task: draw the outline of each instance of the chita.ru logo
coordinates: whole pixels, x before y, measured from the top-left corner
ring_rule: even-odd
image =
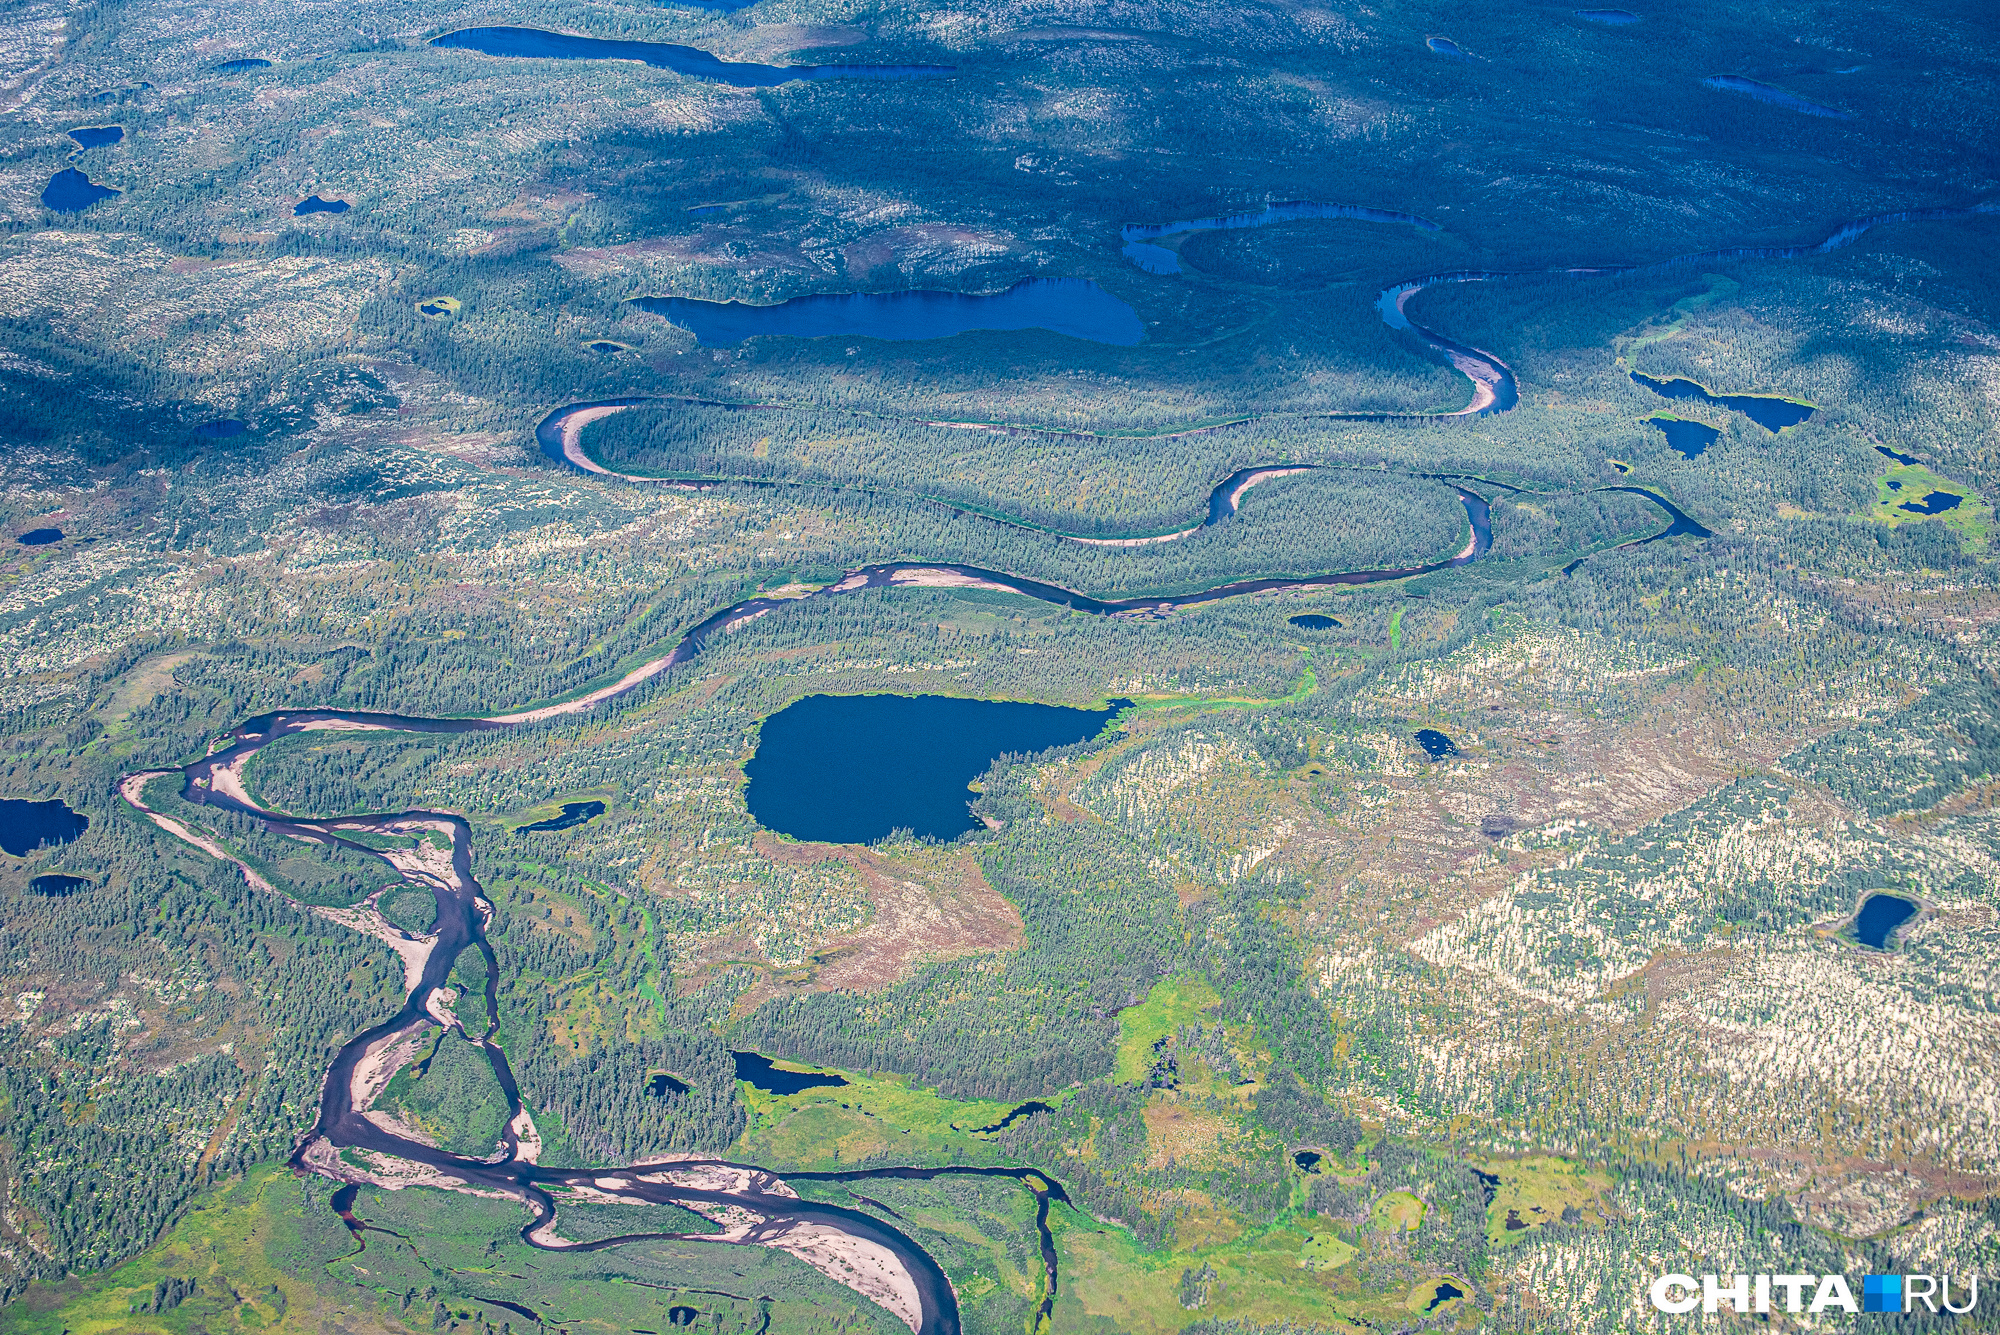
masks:
[[[1735,1314],[1767,1314],[1779,1310],[1794,1314],[1819,1314],[1827,1311],[1880,1313],[1941,1312],[1962,1315],[1972,1312],[1979,1303],[1978,1276],[1959,1278],[1924,1275],[1870,1275],[1863,1277],[1859,1304],[1845,1275],[1702,1275],[1667,1274],[1653,1280],[1648,1293],[1654,1309],[1669,1314],[1718,1313],[1726,1306]]]

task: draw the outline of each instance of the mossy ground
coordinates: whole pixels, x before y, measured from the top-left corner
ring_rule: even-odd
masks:
[[[1922,521],[1934,518],[1956,532],[1968,547],[1986,547],[1993,529],[1994,508],[1980,499],[1973,487],[1943,477],[1921,465],[1894,465],[1877,479],[1877,500],[1865,513],[1865,518],[1893,525]],[[1905,504],[1922,504],[1928,495],[1939,492],[1962,498],[1957,507],[1933,516],[1904,509]]]

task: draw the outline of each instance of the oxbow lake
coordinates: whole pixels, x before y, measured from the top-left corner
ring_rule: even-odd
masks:
[[[765,827],[803,841],[870,843],[900,829],[946,841],[982,827],[970,812],[971,783],[1005,753],[1032,754],[1094,738],[1109,724],[1122,701],[1104,710],[934,696],[815,696],[799,700],[764,721],[755,755],[745,765],[749,813]]]
[[[940,339],[975,330],[1011,331],[1038,328],[1093,342],[1125,346],[1137,345],[1145,334],[1135,310],[1090,280],[1073,278],[1028,279],[996,294],[982,295],[932,291],[808,295],[769,306],[678,297],[636,297],[633,303],[692,333],[703,346],[734,346],[751,337],[865,337],[893,341]]]

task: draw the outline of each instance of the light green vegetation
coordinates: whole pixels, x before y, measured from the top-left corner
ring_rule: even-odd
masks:
[[[1484,1170],[1501,1179],[1488,1210],[1488,1238],[1491,1245],[1515,1244],[1526,1240],[1538,1229],[1559,1226],[1605,1227],[1609,1217],[1606,1199],[1613,1185],[1612,1177],[1602,1170],[1550,1155],[1493,1161]]]
[[[1370,1215],[1371,1226],[1384,1232],[1397,1233],[1415,1230],[1421,1224],[1426,1208],[1425,1202],[1408,1192],[1391,1192],[1385,1194],[1374,1203]]]
[[[1402,620],[1406,609],[1399,607],[1393,611],[1388,624],[1388,636],[1391,648],[1395,651],[1400,651],[1402,644]]]
[[[1221,1000],[1212,987],[1201,975],[1184,975],[1157,983],[1140,1005],[1120,1011],[1114,1078],[1123,1083],[1136,1083],[1146,1079],[1155,1059],[1154,1046],[1183,1027],[1207,1016]]]
[[[1935,516],[1935,520],[1956,533],[1970,547],[1985,548],[1993,530],[1994,508],[1969,486],[1945,478],[1923,466],[1896,464],[1877,480],[1877,497],[1865,517],[1893,526],[1932,519],[1927,515],[1914,513],[1905,506],[1923,506],[1930,495],[1940,493],[1961,498],[1958,505]]]
[[[1340,1268],[1359,1254],[1358,1249],[1337,1235],[1329,1220],[1323,1227],[1326,1231],[1310,1235],[1301,1250],[1300,1263],[1302,1268],[1313,1271]]]

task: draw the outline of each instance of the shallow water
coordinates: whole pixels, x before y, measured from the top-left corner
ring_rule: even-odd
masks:
[[[892,341],[932,340],[978,330],[1006,331],[1039,328],[1088,341],[1123,346],[1137,345],[1145,332],[1133,308],[1085,278],[1030,278],[1000,293],[981,295],[932,291],[811,295],[772,305],[709,301],[679,297],[641,297],[633,303],[692,333],[703,346],[734,346],[751,337],[866,337]]]
[[[870,843],[900,829],[947,841],[983,827],[971,814],[969,785],[1004,753],[1032,754],[1094,738],[1111,722],[1113,711],[936,696],[813,696],[804,698],[764,720],[754,755],[747,763],[746,805],[761,825],[803,841]]]
[[[60,800],[36,801],[20,799],[0,799],[0,849],[13,856],[24,856],[38,848],[71,842],[85,832],[89,824],[88,817],[73,810]]]
[[[769,87],[800,80],[855,79],[895,80],[947,77],[955,71],[950,66],[877,65],[774,66],[747,62],[727,62],[699,48],[656,42],[589,37],[521,27],[477,27],[450,33],[432,40],[433,47],[469,50],[500,57],[555,59],[613,59],[637,61],[691,77],[707,79],[739,87]]]
[[[1886,949],[1894,931],[1916,914],[1917,906],[1908,900],[1887,894],[1876,894],[1869,897],[1863,904],[1855,922],[1855,936],[1864,944],[1877,949]]]
[[[1852,115],[1814,103],[1782,89],[1737,75],[1730,74],[1709,77],[1702,80],[1705,86],[1733,92],[1804,114],[1827,119],[1852,120]]]
[[[202,423],[194,428],[194,435],[204,439],[222,439],[231,438],[243,434],[247,429],[247,424],[238,419],[226,418]]]
[[[1629,11],[1612,9],[1575,10],[1576,16],[1585,20],[1599,23],[1620,26],[1635,23],[1640,20],[1640,16]]]
[[[85,173],[74,168],[69,168],[54,174],[40,195],[43,207],[59,212],[80,212],[100,201],[119,195],[121,190],[92,182]]]
[[[1437,53],[1452,56],[1463,56],[1464,52],[1456,43],[1449,39],[1440,37],[1431,37],[1426,39],[1426,44],[1430,50]]]

